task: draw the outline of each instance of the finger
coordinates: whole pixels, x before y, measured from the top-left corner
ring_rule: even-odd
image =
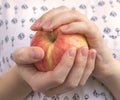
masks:
[[[88,43],[89,47],[95,49],[97,52],[97,58],[100,59],[102,58],[102,61],[106,62],[105,63],[110,61],[112,57],[112,53],[110,52],[109,48],[105,42],[103,38],[101,33],[97,27],[94,23],[89,21],[90,22],[76,22],[66,25],[65,24],[63,28],[63,26],[60,28],[63,33],[66,34],[72,34],[77,33],[85,36]],[[108,55],[109,57],[109,58],[107,57]]]
[[[88,38],[96,38],[101,35],[99,34],[101,33],[97,33],[99,32],[98,27],[96,30],[96,26],[92,26],[96,24],[90,23],[92,24],[85,22],[74,22],[72,23],[71,23],[67,25],[65,25],[60,28],[62,32],[66,33],[67,34],[71,34],[78,33],[84,35]]]
[[[97,27],[96,29],[96,25],[95,25],[90,22],[89,23],[85,22],[73,22],[73,23],[66,25],[65,25],[60,28],[63,33],[68,34],[76,34],[74,33],[80,34],[85,36],[87,40],[90,47],[93,48],[97,48],[95,47],[102,48],[102,46],[105,46],[105,43],[102,37],[102,36],[99,31]]]
[[[78,51],[74,66],[67,77],[67,78],[63,84],[55,88],[49,90],[45,92],[44,91],[45,95],[49,96],[56,95],[54,94],[58,95],[62,93],[64,93],[71,90],[76,88],[78,86],[82,76],[85,68],[86,66],[88,52],[88,48],[87,47],[83,47]]]
[[[40,30],[42,25],[45,24],[46,21],[46,24],[48,27],[51,23],[51,18],[57,14],[68,10],[70,9],[64,6],[60,6],[60,7],[53,9],[49,11],[39,18],[31,27],[32,30],[36,31]]]
[[[20,48],[16,49],[14,53],[13,52],[13,57],[14,61],[18,64],[30,64],[34,63],[43,59],[44,55],[44,51],[39,47],[22,47],[24,48]]]
[[[62,25],[77,21],[87,21],[87,18],[81,14],[80,13],[80,12],[73,10],[66,10],[68,11],[61,12],[51,17],[51,19],[48,19],[44,21],[46,22],[42,25],[42,29],[46,31],[50,31],[52,29],[53,30]],[[47,22],[48,24],[50,20],[51,21],[49,27],[48,26]]]
[[[96,51],[93,49],[92,48],[89,52],[87,64],[83,75],[80,81],[79,85],[82,86],[84,85],[91,74],[93,72],[95,65]]]
[[[53,88],[63,83],[71,69],[73,65],[76,53],[76,48],[72,48],[66,52],[63,56],[60,62],[56,67],[55,70],[46,72],[40,72],[38,71],[34,72],[36,71],[32,72],[33,73],[35,74],[31,74],[31,71],[31,70],[26,67],[26,64],[24,67],[24,71],[29,75],[24,75],[29,77],[25,78],[25,80],[29,83],[33,90],[38,92],[45,91],[51,88]],[[19,68],[21,67],[20,65]]]

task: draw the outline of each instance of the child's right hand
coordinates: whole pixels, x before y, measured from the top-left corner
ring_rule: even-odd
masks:
[[[44,53],[42,49],[38,47],[23,47],[25,48],[20,48],[15,51],[13,55],[14,61],[16,62],[16,66],[18,67],[20,74],[24,80],[28,83],[33,90],[37,92],[41,92],[48,96],[57,95],[58,95],[73,89],[79,86],[81,86],[85,84],[88,78],[91,74],[94,69],[95,59],[96,58],[92,56],[93,54],[96,55],[96,51],[92,49],[90,50],[87,49],[89,48],[83,47],[77,51],[77,55],[79,56],[76,56],[76,48],[72,48],[67,51],[66,51],[61,60],[54,70],[53,71],[43,72],[37,70],[33,64],[34,63],[43,59],[44,55]]]

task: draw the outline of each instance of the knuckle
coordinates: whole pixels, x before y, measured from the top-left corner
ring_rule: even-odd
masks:
[[[77,65],[82,63],[83,65],[84,59],[82,58],[78,58],[78,60],[77,58],[75,62]]]
[[[66,59],[68,60],[61,60],[63,61],[59,63],[57,67],[61,67],[62,66],[66,68],[71,68],[73,66],[74,60],[73,58],[68,59],[70,58]],[[60,70],[59,72],[58,70],[57,74],[60,73],[61,74]]]
[[[35,86],[33,86],[32,89],[34,92],[40,92],[38,88]]]
[[[70,13],[72,13],[72,15],[75,19],[80,20],[80,13],[78,11],[74,10],[70,10]]]
[[[92,70],[91,71],[94,69],[94,65],[93,64],[89,64],[88,66],[88,70]]]
[[[76,89],[74,88],[78,87],[78,83],[70,82],[67,84],[66,83],[66,87],[68,87],[70,89]]]
[[[53,80],[53,81],[56,85],[63,84],[65,80],[64,76],[62,76],[62,75],[58,73],[54,73],[53,78],[52,76]]]
[[[71,61],[66,63],[64,66],[67,66],[65,67],[69,68],[73,66],[72,62],[74,61],[72,59]]]
[[[74,66],[80,68],[85,68],[87,60],[85,59],[79,59],[78,61],[77,59]]]
[[[84,84],[80,82],[79,85],[81,87],[85,86],[84,85]]]
[[[54,80],[55,84],[60,85],[58,84],[63,84],[64,83],[64,79],[62,78],[57,77],[59,78],[55,79]]]
[[[74,89],[79,85],[75,84],[71,84],[67,87],[71,89]]]
[[[42,90],[38,85],[34,83],[34,81],[30,82],[29,83],[29,84],[34,92],[41,92]]]
[[[33,81],[30,81],[29,84],[33,91],[35,92],[39,91],[38,90],[34,84]]]
[[[83,14],[76,10],[70,10],[71,15],[72,13],[73,18],[77,20],[78,21],[82,21],[89,22],[89,19]]]
[[[48,16],[49,18],[48,12],[44,14],[37,20],[40,20],[42,22],[45,20],[47,20]]]
[[[22,56],[22,52],[18,54],[18,58],[19,56],[17,63],[18,61],[18,64],[22,62],[24,62],[24,57]]]
[[[82,26],[83,29],[85,33],[88,33],[88,29],[91,30],[91,25],[90,27],[89,23],[85,22],[81,22]]]
[[[69,10],[69,8],[63,5],[59,7],[60,9],[65,10]]]
[[[40,91],[37,85],[34,84],[34,82],[31,82],[29,83],[31,87],[34,92],[39,92]]]
[[[69,11],[72,13],[73,18],[77,20],[77,21],[88,22],[89,22],[88,18],[84,15],[79,12],[80,11],[74,10]]]
[[[17,48],[13,54],[13,59],[16,63],[20,61],[22,61],[22,57],[21,56],[24,49],[23,48],[19,48],[18,50]]]

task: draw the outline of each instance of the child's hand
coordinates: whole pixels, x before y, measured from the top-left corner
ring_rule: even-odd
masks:
[[[36,23],[30,28],[35,31],[40,30],[42,30],[40,29],[47,31],[53,30],[56,28],[60,27],[61,30],[66,34],[74,34],[76,33],[83,34],[86,38],[88,42],[90,48],[94,49],[97,51],[96,64],[95,69],[93,73],[95,77],[96,77],[108,87],[108,88],[112,93],[116,99],[117,100],[119,100],[120,98],[120,62],[113,58],[112,54],[106,44],[101,35],[99,30],[95,24],[87,19],[86,17],[77,11],[69,9],[69,8],[63,6],[52,10],[46,13],[36,21]]]
[[[30,28],[35,31],[43,29],[43,30],[47,31],[54,30],[56,28],[60,27],[61,30],[66,34],[73,34],[77,33],[82,34],[85,36],[88,42],[90,48],[95,49],[97,51],[96,66],[94,72],[94,76],[98,78],[105,77],[111,73],[114,60],[112,54],[105,43],[99,30],[95,24],[87,19],[86,17],[79,12],[74,10],[69,9],[66,7],[62,6],[52,10],[46,13],[36,21],[34,25]]]
[[[84,85],[86,81],[91,74],[94,68],[95,59],[96,55],[96,51],[92,49],[90,50],[87,49],[89,48],[83,47],[76,52],[76,48],[72,48],[67,51],[66,52],[59,63],[53,71],[43,72],[38,71],[33,64],[34,63],[43,59],[44,55],[44,53],[42,49],[38,47],[24,47],[26,48],[21,48],[16,50],[13,55],[14,60],[16,63],[16,65],[19,69],[20,74],[23,78],[31,87],[34,91],[41,92],[48,96],[57,95],[66,92],[75,88],[78,86]],[[76,55],[77,53],[77,57]]]

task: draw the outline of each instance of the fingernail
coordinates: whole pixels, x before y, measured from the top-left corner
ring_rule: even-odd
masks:
[[[82,56],[86,57],[88,54],[88,47],[83,47],[82,46],[81,51]]]
[[[70,49],[69,52],[69,56],[74,57],[76,53],[76,48],[74,47]]]
[[[39,26],[40,26],[41,22],[40,20],[36,20],[35,22],[31,27],[31,29],[33,29]]]
[[[91,55],[91,59],[95,59],[96,57],[96,52],[92,52]]]
[[[42,53],[40,51],[33,49],[32,50],[32,58],[35,59],[40,59],[42,57]]]

